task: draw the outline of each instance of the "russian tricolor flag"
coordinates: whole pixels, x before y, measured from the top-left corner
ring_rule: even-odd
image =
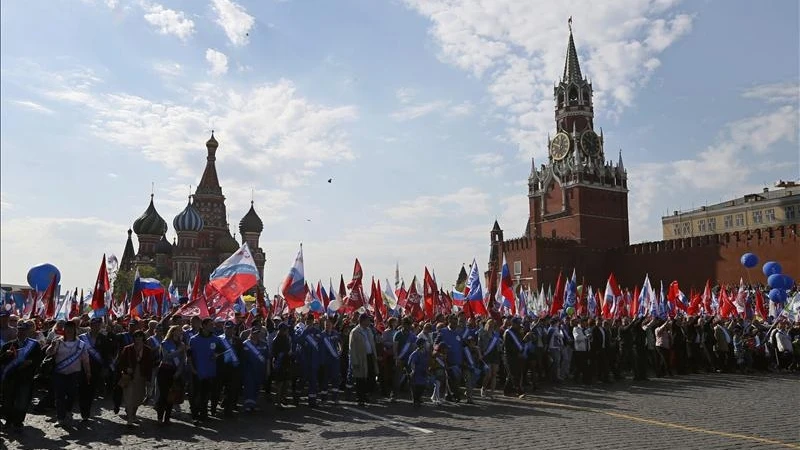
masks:
[[[488,317],[488,312],[484,304],[483,293],[480,281],[480,277],[476,260],[474,259],[472,264],[467,282],[468,293],[466,297],[465,308],[469,307],[471,312],[474,314],[481,314]]]
[[[306,287],[304,277],[304,269],[302,243],[293,266],[287,275],[281,287],[284,298],[290,310],[302,307],[305,303]]]
[[[260,279],[259,273],[247,243],[244,243],[239,250],[234,253],[212,272],[209,279],[209,286],[216,291],[229,302],[233,302],[241,295],[248,290],[257,285]]]

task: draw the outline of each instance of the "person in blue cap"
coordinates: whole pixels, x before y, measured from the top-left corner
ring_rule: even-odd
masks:
[[[301,335],[298,343],[301,349],[303,366],[302,367],[302,378],[308,385],[308,405],[313,408],[317,406],[317,397],[320,371],[322,366],[322,359],[323,355],[322,350],[321,334],[314,317],[312,313],[308,313],[306,317],[305,327]]]
[[[2,414],[6,421],[6,426],[18,432],[22,431],[25,418],[32,398],[33,390],[34,375],[44,357],[44,353],[38,342],[32,337],[36,332],[33,321],[22,320],[17,323],[17,338],[8,342],[0,348],[0,366],[2,370],[0,377],[2,384]]]
[[[242,361],[242,374],[244,405],[245,412],[251,412],[257,410],[257,399],[260,389],[266,382],[269,372],[270,361],[269,348],[267,343],[263,338],[264,330],[260,325],[251,328],[248,339],[243,342]]]

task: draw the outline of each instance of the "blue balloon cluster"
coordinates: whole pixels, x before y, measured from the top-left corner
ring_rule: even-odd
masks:
[[[745,253],[741,256],[740,261],[743,266],[747,268],[751,268],[755,267],[758,263],[758,258],[755,254],[751,253]]]
[[[59,269],[53,265],[48,263],[44,263],[33,267],[28,271],[27,278],[28,283],[32,288],[41,292],[45,291],[48,287],[53,277],[55,277],[55,282],[57,286],[60,282],[61,276]]]
[[[777,262],[773,261],[768,261],[762,266],[762,270],[765,276],[768,277],[775,274],[782,274],[782,269],[781,265]]]
[[[786,301],[787,297],[786,291],[783,289],[774,288],[770,290],[768,295],[771,301],[775,303],[783,303]]]

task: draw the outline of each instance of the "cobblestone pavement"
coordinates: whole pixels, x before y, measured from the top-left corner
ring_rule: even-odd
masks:
[[[478,399],[476,405],[448,405],[436,408],[428,405],[417,411],[406,400],[391,404],[381,401],[363,409],[351,403],[312,409],[303,406],[280,412],[269,410],[253,415],[240,414],[232,419],[213,419],[207,426],[195,427],[189,423],[187,403],[170,428],[157,427],[152,407],[140,408],[141,423],[135,430],[126,430],[123,419],[109,411],[105,399],[98,402],[104,407],[99,417],[68,432],[53,425],[49,416],[29,415],[24,433],[0,436],[3,442],[0,447],[33,449],[125,447],[138,449],[155,448],[183,449],[252,448],[301,449],[310,446],[329,449],[394,448],[522,448],[538,445],[578,448],[651,449],[700,448],[705,449],[800,448],[800,428],[796,415],[800,408],[800,376],[786,374],[763,376],[722,375],[712,374],[660,379],[641,384],[628,381],[588,387],[569,384],[543,387],[523,399],[497,397],[493,400]]]

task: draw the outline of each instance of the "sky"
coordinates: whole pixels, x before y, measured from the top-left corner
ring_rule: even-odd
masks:
[[[442,286],[451,287],[462,264],[487,264],[490,228],[496,218],[509,238],[522,235],[528,216],[526,185],[532,158],[545,162],[547,134],[554,134],[553,86],[563,71],[570,15],[582,70],[594,85],[596,125],[604,130],[606,156],[615,159],[620,148],[628,174],[631,242],[661,240],[660,216],[755,191],[780,179],[800,179],[799,5],[795,1],[755,2],[744,0],[617,0],[613,2],[525,0],[339,0],[335,2],[196,0],[32,0],[0,3],[0,281],[24,285],[29,267],[48,261],[61,269],[63,286],[92,287],[103,253],[121,256],[129,226],[147,207],[152,189],[157,210],[169,225],[168,239],[173,239],[172,218],[183,208],[205,165],[205,144],[212,128],[219,143],[217,167],[233,232],[252,201],[265,226],[260,242],[268,257],[263,282],[271,294],[285,276],[302,241],[307,280],[347,279],[358,256],[367,276],[393,279],[396,263],[406,282],[430,266]]]

